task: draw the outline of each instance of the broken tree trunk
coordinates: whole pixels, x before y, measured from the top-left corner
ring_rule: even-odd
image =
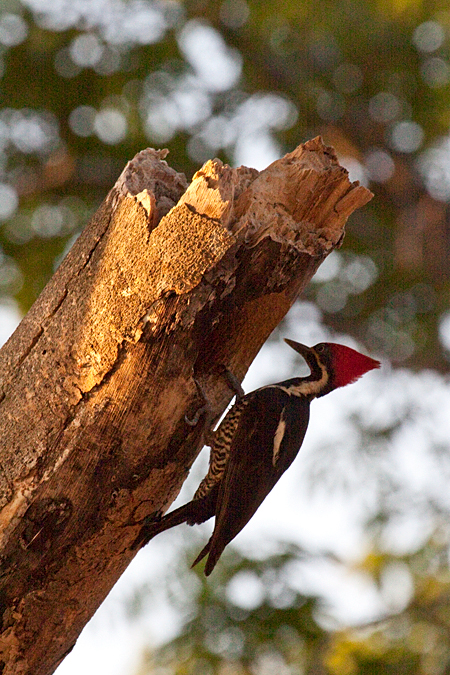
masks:
[[[184,419],[203,405],[193,378],[197,378],[219,415],[233,396],[222,374],[226,367],[241,381],[257,352],[325,258],[342,241],[346,217],[372,197],[366,188],[351,183],[332,151],[316,138],[259,172],[244,167],[233,169],[216,160],[207,162],[187,188],[184,177],[166,166],[164,151],[145,150],[137,155],[129,164],[44,291],[0,353],[0,425],[2,442],[0,470],[1,594],[0,674],[46,675],[51,674],[75,642],[82,629],[136,553],[129,549],[147,515],[170,507],[202,445],[202,422],[191,428]]]

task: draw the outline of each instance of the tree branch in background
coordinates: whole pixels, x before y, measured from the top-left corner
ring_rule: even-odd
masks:
[[[130,547],[147,515],[169,508],[202,446],[203,422],[191,427],[186,422],[203,403],[194,380],[198,381],[219,415],[233,395],[222,373],[227,368],[241,381],[256,354],[325,258],[342,240],[347,217],[371,198],[369,190],[348,181],[347,173],[338,163],[333,150],[315,138],[260,172],[243,167],[233,169],[216,160],[207,162],[187,188],[185,178],[165,164],[165,151],[146,150],[138,154],[129,164],[44,291],[0,353],[1,505],[0,519],[2,556],[0,670],[3,675],[46,675],[53,672],[135,554]]]

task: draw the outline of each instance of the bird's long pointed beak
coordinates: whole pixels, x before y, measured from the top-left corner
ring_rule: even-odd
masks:
[[[311,349],[305,345],[297,342],[290,339],[285,338],[284,341],[293,349],[299,353],[304,357],[311,352]]]
[[[301,343],[285,338],[285,341],[288,345],[302,356],[310,367],[316,362],[316,358],[313,350],[309,347]]]

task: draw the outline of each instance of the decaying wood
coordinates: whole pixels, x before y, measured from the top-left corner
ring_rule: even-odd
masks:
[[[0,426],[2,443],[0,465],[1,599],[0,674],[48,675],[72,647],[81,630],[136,553],[129,549],[146,515],[169,508],[202,445],[202,422],[191,428],[184,420],[202,405],[193,377],[199,381],[219,414],[233,397],[222,374],[225,367],[241,380],[260,347],[291,306],[325,257],[341,242],[347,217],[372,197],[366,188],[350,183],[332,150],[315,138],[260,172],[243,167],[233,169],[216,160],[207,162],[187,188],[184,177],[167,167],[164,151],[144,150],[130,163],[31,310],[0,353]]]

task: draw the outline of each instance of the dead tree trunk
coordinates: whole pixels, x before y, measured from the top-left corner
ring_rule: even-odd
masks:
[[[332,150],[315,138],[260,172],[245,167],[233,169],[216,160],[207,162],[187,188],[184,177],[166,166],[164,151],[144,150],[128,166],[33,307],[0,353],[0,425],[2,441],[0,471],[1,597],[0,674],[46,675],[53,672],[136,552],[129,549],[146,515],[169,508],[202,445],[202,423],[190,428],[184,420],[202,405],[194,380],[195,375],[219,413],[233,396],[221,374],[225,366],[241,380],[260,347],[291,306],[325,257],[342,241],[347,216],[370,199],[370,191],[348,181],[347,172],[340,167]]]

